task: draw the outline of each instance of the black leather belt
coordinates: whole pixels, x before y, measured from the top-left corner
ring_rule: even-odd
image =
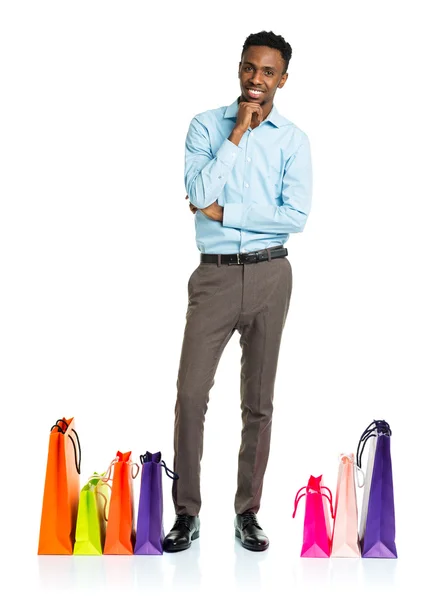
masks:
[[[287,256],[289,251],[281,245],[266,249],[252,252],[235,254],[205,254],[201,253],[200,258],[200,263],[218,263],[220,258],[220,264],[237,265],[253,263],[264,261],[271,259]]]

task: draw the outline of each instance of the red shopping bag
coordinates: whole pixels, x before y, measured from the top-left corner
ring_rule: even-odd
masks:
[[[131,452],[123,453],[118,451],[116,458],[112,463],[109,471],[113,471],[112,482],[112,490],[106,532],[106,537],[104,547],[104,554],[133,554],[135,539],[134,512],[133,482],[132,467],[136,465],[137,469],[134,478],[137,474],[139,469],[138,465],[130,460]],[[110,472],[104,480],[111,478]]]

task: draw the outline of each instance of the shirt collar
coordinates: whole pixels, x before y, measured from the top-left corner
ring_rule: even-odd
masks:
[[[270,121],[271,123],[277,127],[291,123],[278,112],[276,107],[273,102],[272,108],[268,116],[264,122]],[[236,118],[238,110],[238,101],[240,97],[237,97],[235,101],[225,109],[224,118]]]

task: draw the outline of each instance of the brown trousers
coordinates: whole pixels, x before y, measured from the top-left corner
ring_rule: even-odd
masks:
[[[241,358],[241,388],[242,432],[238,463],[238,485],[235,498],[235,511],[238,515],[249,510],[255,512],[259,510],[264,476],[269,456],[274,387],[281,338],[289,306],[292,288],[292,268],[286,256],[267,261],[241,265],[228,265],[212,263],[202,263],[193,271],[188,282],[188,308],[177,382],[177,399],[175,409],[174,448],[174,469],[180,478],[173,482],[172,493],[176,514],[198,515],[201,507],[200,482],[200,464],[203,452],[203,431],[210,390],[214,384],[214,377],[222,352],[235,331],[240,332]]]

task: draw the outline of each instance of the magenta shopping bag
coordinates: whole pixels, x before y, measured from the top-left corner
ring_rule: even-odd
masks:
[[[397,552],[395,542],[395,518],[393,482],[390,444],[391,440],[391,430],[389,424],[383,420],[374,420],[361,436],[357,451],[357,463],[360,468],[364,448],[369,438],[376,437],[375,452],[370,483],[369,495],[367,501],[367,507],[366,522],[361,540],[362,558],[397,558]]]
[[[163,553],[163,548],[162,546],[164,537],[163,522],[163,500],[162,477],[162,468],[164,468],[168,476],[172,479],[178,479],[179,475],[168,469],[164,461],[161,461],[161,451],[154,454],[148,452],[140,456],[142,467],[140,494],[137,523],[136,539],[134,551],[134,555],[158,555]]]
[[[295,517],[299,501],[302,497],[306,496],[303,542],[301,553],[301,557],[322,558],[330,557],[331,547],[331,526],[329,516],[329,509],[333,520],[333,501],[330,489],[322,485],[322,474],[318,477],[309,476],[308,485],[300,489],[297,493],[295,499],[293,517]],[[306,493],[300,494],[304,489]]]

